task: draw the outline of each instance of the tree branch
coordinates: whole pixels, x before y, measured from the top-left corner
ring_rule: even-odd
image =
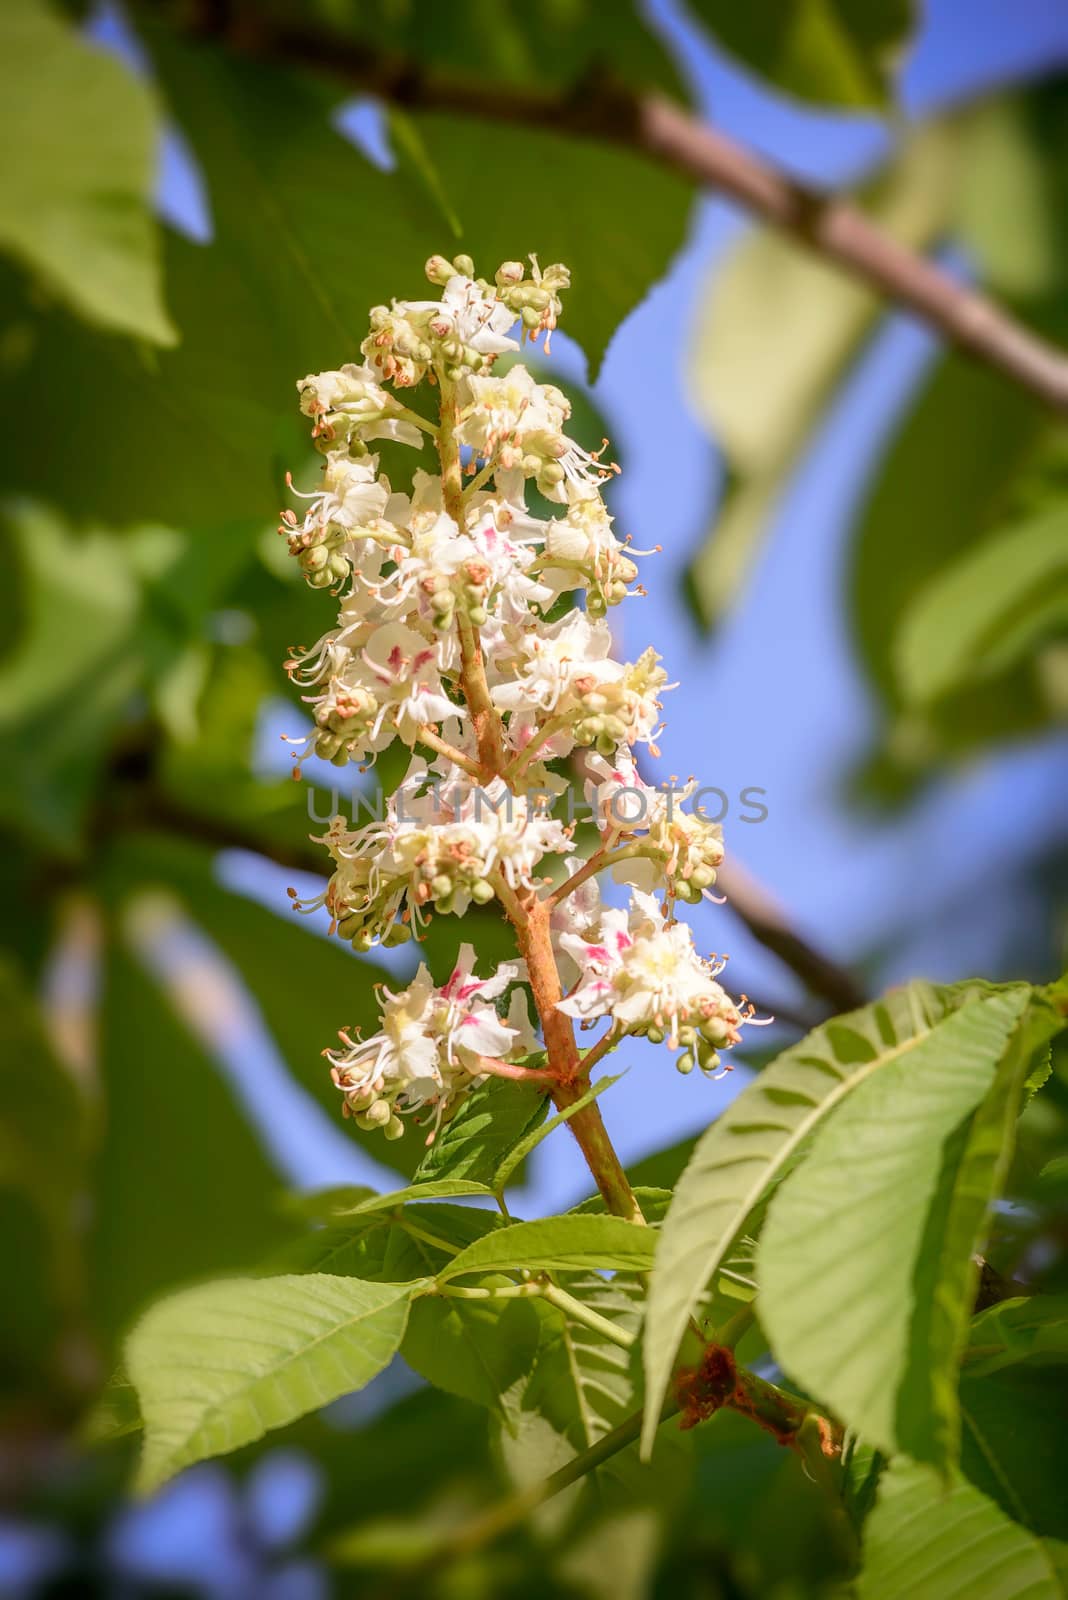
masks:
[[[601,74],[580,82],[566,95],[511,85],[504,86],[422,67],[417,61],[298,25],[276,24],[249,8],[215,2],[201,5],[194,30],[242,53],[312,68],[364,93],[413,110],[442,111],[595,139],[635,151],[730,197],[757,216],[790,235],[798,243],[910,311],[951,342],[1035,394],[1055,410],[1068,412],[1068,357],[1022,325],[985,295],[958,282],[929,260],[907,249],[854,205],[784,175],[722,133],[664,97],[634,90]]]
[[[853,1010],[866,1003],[866,992],[852,975],[812,945],[789,925],[785,915],[765,889],[736,863],[727,861],[717,869],[717,887],[723,890],[729,906],[758,941],[782,960],[802,981],[811,992],[828,1001],[836,1012]]]

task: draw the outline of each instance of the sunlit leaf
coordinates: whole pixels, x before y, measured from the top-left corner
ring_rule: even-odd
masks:
[[[416,1184],[450,1178],[492,1184],[503,1160],[531,1132],[544,1120],[550,1103],[542,1087],[491,1078],[471,1093],[425,1154],[415,1173]]]
[[[791,1173],[773,1197],[756,1256],[762,1324],[783,1369],[871,1443],[888,1453],[901,1449],[944,1470],[957,1454],[956,1364],[974,1290],[973,1256],[990,1201],[996,1169],[986,1159],[984,1128],[968,1119],[993,1086],[999,1063],[1029,1003],[1029,990],[1021,986],[1005,995],[969,1003],[859,1083],[815,1139],[804,1163]],[[1012,1120],[1019,1094],[1018,1068]],[[998,1145],[1008,1130],[998,1126]]]
[[[1063,503],[1021,525],[1009,527],[964,554],[923,588],[904,614],[895,648],[898,675],[903,695],[910,703],[927,703],[964,686],[992,678],[1031,656],[1043,642],[1068,630],[1068,505]]]
[[[0,170],[0,244],[86,320],[168,346],[177,338],[162,301],[156,227],[150,208],[158,131],[153,96],[125,67],[78,36],[44,0],[6,0],[0,11],[0,145],[18,159],[7,159]]]
[[[403,1336],[414,1285],[371,1284],[352,1278],[312,1274],[306,1276],[232,1280],[187,1290],[154,1306],[135,1327],[126,1343],[126,1364],[140,1401],[146,1437],[137,1485],[146,1493],[192,1462],[233,1450],[365,1384],[389,1363]]]
[[[641,1271],[651,1264],[655,1240],[654,1231],[612,1216],[570,1214],[541,1221],[522,1222],[500,1228],[491,1235],[474,1243],[453,1259],[440,1275],[444,1280],[472,1272],[489,1272],[521,1267],[533,1270],[579,1270],[591,1267]]]
[[[1040,1541],[1008,1519],[990,1499],[962,1480],[946,1491],[931,1470],[899,1458],[881,1478],[876,1506],[866,1525],[861,1571],[857,1585],[858,1600],[1062,1600],[1064,1592],[1049,1554]]]
[[[702,1136],[680,1181],[660,1235],[648,1306],[644,1343],[647,1389],[646,1442],[652,1436],[678,1347],[689,1318],[712,1275],[725,1260],[747,1217],[793,1166],[822,1123],[861,1084],[914,1052],[927,1052],[942,1020],[968,997],[968,990],[939,990],[915,982],[869,1006],[824,1024],[766,1068]]]

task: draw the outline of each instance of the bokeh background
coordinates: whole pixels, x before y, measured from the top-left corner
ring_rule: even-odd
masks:
[[[3,1348],[1,1592],[308,1596],[369,1590],[321,1558],[324,1539],[373,1513],[415,1513],[494,1477],[483,1419],[395,1368],[359,1399],[271,1450],[193,1470],[146,1506],[127,1503],[122,1445],[92,1453],[76,1429],[113,1364],[117,1336],[152,1295],[178,1281],[247,1266],[283,1238],[283,1194],[345,1182],[394,1187],[419,1151],[343,1127],[319,1051],[341,1022],[370,1020],[373,981],[412,970],[409,952],[360,958],[328,939],[325,913],[298,918],[285,894],[315,888],[308,791],[322,819],[340,778],[331,767],[294,786],[281,736],[302,730],[281,669],[285,648],[331,623],[329,604],[298,583],[273,528],[286,468],[310,483],[314,467],[295,416],[294,381],[352,358],[377,299],[422,294],[422,258],[433,249],[470,251],[480,272],[531,249],[571,264],[576,284],[550,358],[537,360],[573,395],[579,427],[593,443],[606,430],[624,470],[611,498],[618,523],[641,549],[647,594],[612,619],[629,655],[650,642],[680,685],[669,698],[659,774],[692,775],[723,792],[731,874],[724,906],[698,913],[699,938],[731,956],[730,980],[778,1019],[761,1044],[786,1042],[829,1009],[737,914],[765,907],[869,993],[914,975],[1051,978],[1063,966],[1068,744],[1068,452],[1060,423],[1032,397],[756,224],[733,205],[592,143],[495,129],[464,117],[394,112],[281,60],[239,59],[211,37],[213,7],[54,9],[11,0],[0,25],[0,483],[4,494],[0,724],[7,735],[0,831],[10,957],[3,968],[8,1139],[0,1153],[6,1282],[15,1285]],[[301,23],[551,92],[585,70],[665,86],[775,167],[821,189],[848,188],[908,243],[1062,341],[1067,335],[1068,9],[1057,0],[926,0],[884,77],[859,80],[838,50],[756,49],[729,6],[422,4],[308,8]],[[761,1440],[705,1467],[721,1510],[706,1522],[706,1594],[807,1594],[804,1552],[821,1530],[802,1494],[780,1550],[760,1539],[784,1466]],[[715,1084],[683,1079],[645,1045],[603,1105],[620,1152],[647,1180],[668,1179],[749,1070]],[[568,1204],[586,1192],[566,1133],[542,1144],[525,1173],[515,1206],[527,1216]],[[1015,1255],[1055,1273],[1064,1197],[1030,1196],[1007,1224]],[[560,1592],[641,1593],[649,1569],[632,1551],[631,1588],[596,1549],[566,1573],[551,1568]],[[469,1573],[456,1593],[507,1593],[515,1572]],[[428,948],[443,964],[462,931],[440,918]],[[1054,1110],[1027,1135],[1037,1149],[1058,1137]],[[501,936],[486,917],[475,942],[489,954]]]

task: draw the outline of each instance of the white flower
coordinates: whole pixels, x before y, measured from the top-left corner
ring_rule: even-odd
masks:
[[[668,1041],[670,1047],[689,1046],[679,1065],[686,1072],[697,1062],[709,1073],[719,1067],[718,1049],[739,1042],[741,1025],[751,1018],[751,1009],[743,1013],[715,979],[723,967],[701,958],[694,949],[691,932],[685,924],[667,921],[655,897],[637,890],[632,892],[630,914],[614,909],[604,911],[596,936],[562,935],[561,943],[575,961],[583,977],[579,987],[557,1008],[588,1023],[606,1015],[626,1030]]]
[[[428,1143],[432,1142],[444,1116],[453,1109],[460,1098],[494,1066],[528,1049],[531,1034],[524,1001],[514,1002],[507,1022],[501,1020],[492,1002],[520,977],[519,964],[503,963],[491,979],[478,979],[473,972],[475,957],[471,945],[462,946],[456,966],[445,985],[436,989],[424,965],[410,985],[396,994],[383,986],[382,1030],[366,1040],[353,1039],[346,1031],[339,1035],[344,1049],[323,1052],[331,1064],[333,1081],[344,1092],[346,1109],[363,1128],[381,1127],[389,1138],[404,1132],[400,1114],[430,1108],[434,1114]]]
[[[514,682],[501,685],[493,691],[493,700],[504,710],[537,708],[544,712],[561,715],[578,707],[582,693],[621,676],[623,668],[610,659],[611,635],[604,623],[592,623],[584,613],[574,612],[557,623],[525,636],[521,643]]]
[[[725,854],[720,826],[681,808],[697,786],[693,779],[682,788],[649,786],[640,776],[627,746],[617,751],[611,763],[595,754],[587,758],[586,799],[593,807],[604,846],[609,850],[638,840],[648,846],[651,855],[622,861],[612,869],[616,880],[647,890],[667,885],[675,896],[694,904],[707,895]]]
[[[338,370],[309,375],[297,383],[302,413],[314,420],[313,437],[332,441],[339,436],[346,441],[358,440],[363,443],[378,439],[391,439],[419,448],[423,442],[422,433],[416,425],[397,415],[397,402],[378,382],[376,373],[370,366],[347,363]]]
[[[341,935],[366,950],[376,939],[404,937],[408,917],[419,927],[431,910],[462,914],[472,902],[485,903],[495,895],[492,879],[498,872],[513,891],[535,887],[534,870],[546,854],[568,854],[574,847],[567,828],[522,796],[513,795],[501,778],[483,787],[443,761],[437,771],[417,757],[382,818],[353,831],[336,817],[324,839],[336,866],[324,896],[297,905],[304,911],[326,904]]]
[[[488,458],[499,452],[503,466],[519,466],[527,452],[546,458],[562,453],[556,446],[571,410],[569,402],[560,390],[549,384],[539,384],[524,365],[516,365],[501,376],[472,374],[465,381],[463,391],[465,403],[457,436],[481,457]]]
[[[455,337],[467,348],[484,357],[519,350],[518,342],[509,336],[516,316],[493,291],[484,288],[469,277],[458,273],[447,281],[439,304],[431,301],[432,316],[431,331],[439,338]]]

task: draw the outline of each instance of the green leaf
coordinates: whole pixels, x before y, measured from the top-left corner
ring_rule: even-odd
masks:
[[[1041,643],[1068,627],[1068,503],[1062,502],[1043,514],[991,537],[944,570],[918,594],[905,613],[894,649],[902,694],[910,703],[925,704],[971,683],[982,682],[1009,669],[1033,654]]]
[[[929,583],[974,544],[984,531],[1002,521],[1022,467],[1049,435],[1049,418],[1027,393],[959,354],[942,357],[887,450],[861,519],[850,561],[849,584],[856,646],[888,717],[880,759],[867,770],[868,784],[893,797],[939,759],[1010,734],[1015,735],[1049,722],[1053,709],[1048,688],[1024,668],[964,690],[920,715],[905,709],[898,677],[896,639],[906,613]]]
[[[991,1089],[1000,1060],[1028,1005],[1029,989],[1024,985],[1002,996],[970,1002],[860,1084],[815,1139],[806,1159],[777,1189],[756,1254],[761,1320],[777,1360],[796,1382],[829,1406],[866,1440],[889,1454],[900,1449],[943,1470],[957,1455],[956,1366],[975,1285],[971,1260],[992,1194],[992,1164],[972,1146],[969,1116]]]
[[[61,1238],[69,1233],[74,1219],[72,1209],[84,1175],[86,1148],[86,1107],[82,1088],[58,1060],[49,1041],[26,976],[9,957],[0,957],[0,1186],[19,1189],[29,1196],[55,1235]]]
[[[103,1332],[113,1336],[154,1295],[186,1278],[216,1272],[240,1270],[258,1259],[285,1233],[275,1205],[281,1180],[219,1069],[172,1011],[169,1001],[123,950],[111,949],[105,974],[101,1026],[101,1073],[105,1110],[103,1133],[94,1161],[94,1205],[88,1244],[93,1311]]]
[[[1052,1374],[1047,1366],[1021,1363],[992,1375],[973,1377],[965,1367],[960,1388],[962,1425],[962,1469],[972,1484],[995,1501],[1009,1517],[1039,1535],[1060,1539],[1068,1538],[1068,1509],[1063,1490],[1063,1407],[1058,1404],[1061,1374]]]
[[[42,0],[7,0],[0,12],[0,146],[19,155],[0,169],[0,245],[82,316],[101,326],[170,346],[177,336],[162,303],[156,226],[149,209],[155,172],[157,123],[151,91],[122,65],[81,38]]]
[[[598,0],[570,0],[566,6],[529,6],[522,0],[458,0],[445,11],[435,0],[409,0],[403,5],[343,7],[320,6],[316,19],[327,36],[336,35],[350,45],[355,39],[372,49],[414,57],[422,67],[428,65],[483,83],[489,81],[500,87],[572,90],[586,77],[606,70],[646,88],[652,84],[674,91],[680,89],[678,74],[656,33],[647,27],[635,7],[628,3],[613,7],[610,28],[604,26],[604,12]]]
[[[362,1388],[391,1361],[403,1337],[411,1298],[419,1285],[379,1285],[350,1278],[316,1274],[226,1281],[186,1290],[152,1307],[130,1334],[125,1348],[128,1371],[139,1396],[146,1433],[137,1484],[141,1493],[150,1492],[190,1463],[233,1450],[349,1392]]]
[[[972,1379],[995,1372],[1006,1366],[1025,1361],[1039,1359],[1068,1360],[1068,1295],[1034,1295],[1001,1302],[989,1307],[972,1320],[964,1359],[967,1376]]]
[[[83,1090],[55,1055],[33,996],[32,978],[9,958],[0,958],[0,1272],[11,1290],[0,1328],[0,1404],[6,1412],[9,1397],[17,1415],[43,1396],[54,1411],[78,1383],[69,1358],[72,1339],[78,1338],[84,1286],[84,1252],[80,1225],[85,1201],[87,1110]]]
[[[120,1368],[110,1378],[78,1430],[78,1442],[88,1449],[108,1445],[142,1430],[142,1420],[136,1391],[124,1369]]]
[[[401,1208],[408,1202],[467,1197],[492,1197],[494,1191],[486,1185],[463,1179],[444,1179],[438,1181],[412,1185],[385,1195],[360,1187],[335,1189],[292,1197],[289,1210],[313,1220],[341,1221]]]
[[[912,0],[757,0],[745,6],[730,0],[695,0],[694,11],[729,52],[784,92],[804,100],[846,108],[884,108],[890,100],[893,69],[903,53],[917,18]]]
[[[519,1166],[546,1137],[618,1081],[625,1074],[618,1074],[613,1076],[605,1076],[590,1086],[580,1098],[545,1122],[529,1131],[506,1155],[494,1175],[492,1186],[494,1192],[501,1194]]]
[[[444,1127],[418,1166],[414,1175],[416,1186],[443,1179],[461,1179],[490,1185],[506,1156],[545,1119],[549,1103],[545,1090],[536,1086],[491,1078],[471,1093],[462,1104],[454,1118]]]
[[[471,255],[479,272],[490,277],[502,260],[521,259],[534,249],[543,265],[559,261],[570,267],[573,285],[565,294],[562,328],[581,345],[589,361],[591,382],[596,376],[606,348],[619,326],[663,276],[684,240],[694,193],[683,179],[641,157],[597,141],[570,138],[547,129],[484,123],[474,119],[423,114],[411,118],[433,160],[439,189],[449,203],[445,212],[430,192],[429,203],[439,206],[441,247],[450,250],[449,216],[456,212],[463,227],[460,239],[451,244]],[[567,174],[554,188],[554,203],[532,216],[527,197],[543,186],[546,173]],[[481,194],[488,185],[495,193],[494,206],[471,202],[470,173],[479,170]],[[634,216],[643,218],[640,230],[633,226]]]
[[[651,1264],[655,1242],[654,1231],[612,1216],[570,1214],[540,1221],[522,1222],[499,1228],[493,1234],[477,1241],[451,1260],[439,1276],[444,1281],[471,1272],[491,1272],[519,1268],[554,1271],[590,1268],[644,1271]]]
[[[501,1396],[529,1370],[539,1339],[539,1319],[530,1300],[520,1299],[494,1300],[459,1300],[427,1296],[414,1303],[402,1349],[403,1358],[424,1378],[437,1387],[496,1412],[508,1427],[512,1425],[502,1406]]]
[[[805,1144],[857,1085],[921,1046],[942,1018],[964,1000],[965,994],[914,982],[873,1004],[826,1023],[776,1059],[702,1136],[680,1181],[660,1234],[649,1297],[644,1344],[648,1393],[645,1442],[651,1440],[682,1334],[705,1287],[726,1257],[750,1213],[799,1158]]]
[[[341,1023],[373,1031],[378,1027],[379,1009],[373,985],[385,975],[374,960],[357,960],[341,941],[314,935],[280,890],[278,914],[238,894],[229,891],[216,882],[211,852],[172,836],[125,838],[111,865],[125,887],[163,882],[177,891],[191,916],[238,971],[297,1083],[321,1105],[330,1118],[340,1123],[339,1097],[320,1054]],[[364,1134],[348,1121],[345,1131],[380,1163],[407,1176],[423,1151],[417,1134],[388,1142],[378,1134]]]
[[[632,1191],[641,1209],[647,1223],[654,1224],[661,1222],[670,1204],[672,1197],[672,1190],[660,1187],[640,1186],[632,1186]],[[600,1193],[595,1193],[570,1209],[573,1214],[601,1214],[607,1211],[606,1201]]]
[[[1007,1518],[992,1501],[968,1484],[960,1481],[945,1491],[934,1472],[900,1457],[881,1478],[876,1506],[866,1525],[862,1566],[857,1585],[858,1600],[1061,1600],[1065,1592],[1049,1554],[1040,1541]]]
[[[31,743],[35,759],[12,764],[0,803],[0,817],[62,856],[75,855],[106,740],[120,720],[141,672],[138,587],[117,539],[95,529],[76,536],[56,517],[41,509],[23,506],[3,514],[4,528],[16,566],[19,605],[18,626],[12,646],[0,669],[0,730],[8,747]],[[74,696],[78,715],[69,714]]]

